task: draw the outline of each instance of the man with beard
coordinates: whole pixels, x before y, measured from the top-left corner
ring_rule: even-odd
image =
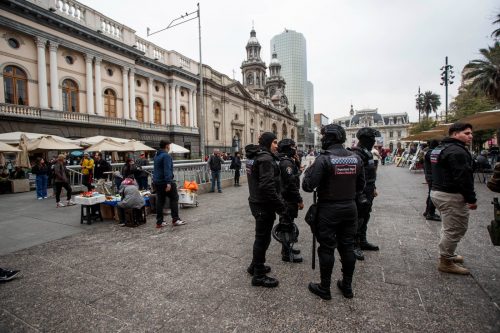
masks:
[[[245,148],[247,160],[246,167],[249,190],[249,203],[252,214],[256,220],[255,231],[255,239],[253,247],[253,258],[251,263],[247,270],[249,274],[253,275],[252,282],[252,286],[261,286],[270,288],[277,287],[280,282],[276,279],[265,275],[271,271],[270,267],[264,265],[266,260],[266,252],[271,241],[271,235],[274,222],[276,218],[276,213],[281,215],[285,213],[286,207],[280,195],[280,173],[278,165],[279,158],[275,155],[277,148],[277,139],[276,135],[270,132],[264,132],[259,138],[259,145],[247,145]]]
[[[357,220],[356,198],[357,194],[362,192],[365,184],[363,164],[360,158],[343,147],[346,137],[344,129],[340,125],[330,124],[322,128],[322,151],[315,161],[305,172],[302,187],[304,191],[309,192],[317,191],[318,200],[317,207],[317,214],[313,223],[313,231],[320,245],[318,249],[321,283],[309,283],[309,290],[323,299],[327,300],[331,299],[330,287],[333,268],[335,259],[334,255],[336,247],[341,257],[343,279],[336,282],[344,297],[352,298],[353,294],[351,285],[355,268],[354,243]]]
[[[360,260],[364,260],[363,250],[368,251],[378,251],[379,247],[368,242],[367,239],[367,225],[369,221],[373,201],[377,194],[375,185],[376,177],[376,168],[371,151],[375,143],[375,138],[380,136],[380,132],[370,127],[360,128],[356,135],[359,141],[356,147],[350,148],[363,162],[364,172],[364,176],[366,183],[363,193],[358,195],[356,202],[357,202],[358,222],[356,240],[356,245],[354,251],[356,259]]]

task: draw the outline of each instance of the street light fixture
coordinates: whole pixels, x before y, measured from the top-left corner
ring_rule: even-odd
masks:
[[[200,9],[200,5],[201,4],[197,3],[197,10],[191,12],[187,12],[179,17],[174,19],[169,23],[167,27],[154,32],[150,32],[150,27],[147,28],[147,37],[158,33],[184,23],[188,22],[197,18],[198,20],[199,46],[199,63],[200,97],[200,107],[198,111],[198,125],[200,137],[200,148],[201,158],[203,159],[205,152],[205,132],[204,109],[205,111],[204,102],[203,66],[202,57],[201,34],[201,23],[200,18],[201,14]],[[196,13],[196,16],[190,16]]]
[[[445,60],[445,66],[442,66],[440,70],[442,71],[441,74],[441,78],[442,82],[439,84],[445,86],[445,121],[447,124],[448,120],[448,86],[452,84],[453,84],[453,79],[455,78],[453,69],[453,66],[448,64],[448,58],[446,55]]]

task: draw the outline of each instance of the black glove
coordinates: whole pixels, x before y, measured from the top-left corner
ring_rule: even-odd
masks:
[[[367,206],[369,203],[365,193],[361,192],[358,192],[356,196],[356,201],[357,205],[363,207],[363,206]]]

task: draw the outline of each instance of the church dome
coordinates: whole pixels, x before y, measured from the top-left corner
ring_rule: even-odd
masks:
[[[270,66],[281,66],[280,61],[278,60],[276,52],[273,52],[271,61],[270,62]]]
[[[250,46],[255,45],[260,46],[260,44],[257,38],[256,37],[256,33],[253,27],[250,33],[250,37],[247,43],[247,46]]]

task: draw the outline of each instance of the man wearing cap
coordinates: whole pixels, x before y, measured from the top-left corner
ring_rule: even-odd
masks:
[[[89,153],[85,152],[83,156],[83,159],[81,163],[82,175],[82,184],[86,186],[88,191],[92,191],[92,184],[91,186],[94,164],[94,160],[89,157]]]
[[[448,273],[466,275],[471,274],[468,269],[457,264],[463,264],[465,258],[455,253],[458,243],[468,230],[469,210],[477,210],[477,200],[474,188],[474,181],[471,155],[465,146],[472,142],[472,125],[467,123],[453,123],[449,129],[449,137],[442,140],[440,145],[435,148],[431,153],[430,159],[432,168],[432,181],[431,198],[436,207],[441,213],[442,222],[439,245],[440,259],[438,267],[439,271]]]
[[[261,286],[270,288],[278,286],[279,280],[265,275],[271,271],[270,267],[264,265],[266,261],[266,252],[271,241],[271,235],[274,222],[276,218],[276,213],[280,214],[284,214],[286,209],[285,205],[280,195],[280,171],[278,165],[279,159],[276,154],[277,148],[277,139],[276,135],[270,132],[264,132],[259,138],[259,145],[247,145],[245,148],[247,160],[246,165],[247,176],[249,188],[249,203],[252,214],[256,220],[255,231],[255,239],[253,247],[253,257],[250,265],[247,270],[249,274],[253,275],[252,282],[252,286]]]
[[[376,166],[371,151],[376,141],[375,138],[380,136],[380,132],[372,128],[366,127],[360,129],[355,136],[359,139],[357,146],[350,149],[363,161],[364,174],[366,185],[363,192],[358,195],[356,200],[357,204],[358,222],[356,240],[356,245],[354,251],[357,260],[364,260],[364,255],[363,250],[370,251],[378,251],[379,247],[368,242],[367,239],[367,225],[369,221],[373,202],[374,199],[377,195],[375,184],[376,178]]]
[[[319,244],[318,252],[321,283],[309,283],[309,290],[323,299],[327,300],[331,299],[330,287],[335,258],[334,254],[337,247],[341,259],[343,279],[336,282],[344,297],[353,298],[352,283],[356,260],[353,252],[356,232],[357,214],[355,199],[358,193],[362,192],[365,185],[363,164],[360,158],[343,147],[346,137],[345,131],[340,125],[330,124],[323,127],[321,131],[322,137],[322,151],[310,167],[306,169],[302,185],[303,190],[307,192],[317,191],[317,214],[314,226],[314,231]]]

